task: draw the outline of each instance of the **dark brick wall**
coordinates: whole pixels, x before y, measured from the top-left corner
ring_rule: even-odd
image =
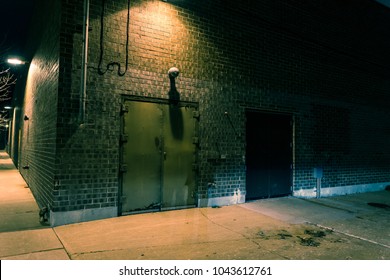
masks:
[[[126,44],[127,0],[105,1],[104,18],[102,22],[102,0],[91,0],[86,115],[85,123],[80,126],[77,120],[79,106],[82,32],[82,0],[62,1],[61,12],[60,55],[56,149],[53,210],[62,211],[117,206],[118,199],[120,150],[119,145],[121,96],[126,95],[169,99],[169,80],[166,72],[174,65],[182,72],[175,82],[182,101],[198,102],[200,111],[199,190],[199,198],[229,196],[238,188],[245,194],[245,108],[292,114],[294,121],[294,190],[313,188],[316,182],[312,175],[313,167],[324,166],[323,186],[330,187],[390,181],[390,147],[386,144],[390,139],[390,121],[387,110],[389,105],[390,43],[387,28],[390,22],[390,11],[372,1],[305,1],[299,0],[229,1],[177,1],[173,4],[155,0],[132,0],[130,12],[129,45]],[[105,67],[112,62],[120,63],[120,76],[117,66]],[[24,160],[38,156],[31,151]],[[209,192],[210,183],[216,187]]]
[[[37,1],[36,13],[34,19],[29,39],[29,45],[32,56],[25,88],[24,103],[20,120],[20,129],[21,127],[19,162],[18,166],[23,176],[28,184],[41,207],[50,206],[53,200],[53,187],[55,172],[56,172],[54,163],[56,152],[56,147],[57,101],[59,70],[59,36],[60,18],[59,1],[50,1],[50,3],[45,3],[42,1]],[[41,11],[52,11],[43,15]]]

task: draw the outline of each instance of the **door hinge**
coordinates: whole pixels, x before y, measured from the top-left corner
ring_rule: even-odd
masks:
[[[200,118],[200,114],[199,111],[193,111],[193,118],[199,119]]]
[[[121,106],[121,114],[128,113],[129,111],[129,107],[127,105],[123,104]]]
[[[193,137],[193,142],[192,140],[193,144],[198,145],[199,143],[199,138],[197,137]]]
[[[121,166],[120,164],[120,172],[122,173],[126,173],[127,171],[127,165],[126,164],[122,164]]]
[[[128,140],[128,134],[124,134],[126,133],[122,134],[121,133],[120,139],[121,143],[126,143]]]
[[[200,171],[199,170],[199,165],[197,163],[193,163],[192,166],[192,170],[196,172]]]

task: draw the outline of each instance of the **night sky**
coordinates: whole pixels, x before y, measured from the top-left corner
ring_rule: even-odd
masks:
[[[3,61],[8,55],[22,55],[23,49],[26,42],[26,37],[34,1],[35,0],[12,0],[8,1],[4,0],[1,0],[0,25],[0,43],[5,39],[5,43],[1,45],[0,53],[3,57],[2,58]]]

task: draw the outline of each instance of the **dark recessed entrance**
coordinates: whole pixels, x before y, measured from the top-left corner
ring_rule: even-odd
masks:
[[[267,113],[252,111],[246,111],[246,139],[247,143],[246,152],[246,163],[247,167],[246,176],[246,199],[249,200],[287,195],[291,194],[292,188],[292,117],[289,115]]]
[[[194,207],[196,203],[195,199],[196,187],[196,161],[197,143],[196,133],[197,127],[196,108],[195,104],[172,104],[163,101],[155,102],[128,100],[125,104],[125,109],[123,115],[122,158],[122,165],[121,214]]]

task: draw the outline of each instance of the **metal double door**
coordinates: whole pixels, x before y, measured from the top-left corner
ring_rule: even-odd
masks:
[[[264,113],[253,111],[247,111],[246,116],[247,117],[246,130],[247,145],[246,150],[246,162],[247,166],[246,177],[247,184],[246,191],[246,200],[289,195],[292,191],[292,119],[290,115]]]
[[[195,199],[196,187],[197,117],[196,119],[197,108],[193,105],[145,102],[146,101],[125,101],[126,111],[123,115],[123,133],[125,140],[122,145],[122,183],[121,214],[193,207],[196,203]]]

